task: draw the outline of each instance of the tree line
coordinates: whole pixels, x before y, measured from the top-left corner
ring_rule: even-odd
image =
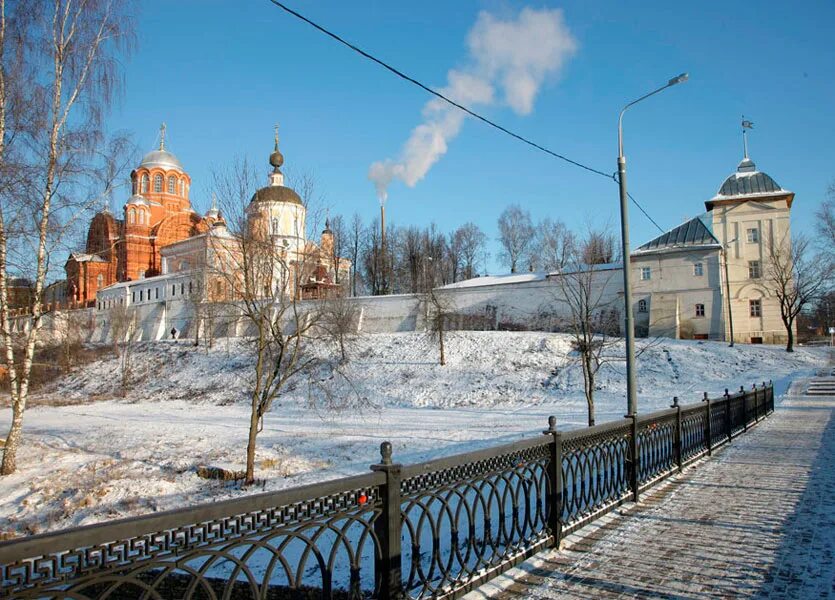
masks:
[[[328,220],[333,236],[334,273],[340,256],[351,260],[351,270],[348,281],[340,281],[353,296],[407,293],[425,293],[433,288],[484,275],[490,255],[488,248],[489,236],[477,225],[470,221],[445,234],[434,222],[426,227],[387,225],[384,243],[380,220],[376,218],[366,224],[356,213],[349,220],[339,215]],[[531,271],[557,271],[578,260],[585,264],[611,263],[618,258],[614,236],[605,231],[592,232],[591,238],[582,240],[561,221],[547,218],[534,223],[529,212],[518,205],[510,205],[498,217],[499,260],[512,273]]]

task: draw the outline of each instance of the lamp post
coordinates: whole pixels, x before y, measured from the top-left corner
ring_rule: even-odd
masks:
[[[734,239],[722,244],[722,253],[724,265],[725,281],[727,304],[727,309],[730,337],[729,347],[734,347],[734,339],[733,326],[732,311],[730,291],[727,249],[731,243],[736,242],[737,238]]]
[[[623,144],[622,123],[624,114],[631,106],[672,86],[687,80],[688,74],[684,73],[669,80],[667,84],[629,103],[621,110],[618,121],[618,178],[619,182],[622,246],[625,315],[627,392],[628,416],[636,416],[637,412],[634,337],[634,321],[632,313],[632,300],[628,210],[628,196],[626,180],[626,161],[623,150]]]

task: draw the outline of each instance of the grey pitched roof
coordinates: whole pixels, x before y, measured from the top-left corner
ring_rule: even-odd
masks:
[[[786,191],[767,174],[757,170],[753,160],[746,158],[739,163],[737,171],[729,176],[723,183],[715,199],[744,196],[752,196]]]
[[[719,242],[705,224],[701,216],[692,219],[648,242],[638,248],[634,253],[640,253],[679,248],[713,246],[719,246]]]

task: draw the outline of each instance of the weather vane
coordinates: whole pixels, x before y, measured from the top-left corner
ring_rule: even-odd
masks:
[[[747,159],[749,158],[748,153],[746,129],[753,129],[754,125],[752,121],[745,119],[743,114],[741,123],[742,127],[742,131],[744,151],[744,158]]]
[[[165,150],[165,140],[166,124],[163,122],[160,127],[160,150]]]

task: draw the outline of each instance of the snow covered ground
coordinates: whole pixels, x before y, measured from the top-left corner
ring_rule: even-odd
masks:
[[[576,366],[567,336],[534,332],[456,332],[447,336],[447,366],[437,365],[437,346],[420,333],[380,334],[361,338],[341,372],[320,367],[312,378],[297,379],[274,406],[259,437],[257,467],[263,485],[243,491],[231,484],[200,479],[194,467],[205,464],[242,470],[248,423],[247,391],[250,360],[245,344],[238,340],[220,340],[210,352],[192,347],[187,341],[138,344],[134,359],[136,383],[123,399],[118,393],[119,369],[115,358],[93,362],[41,390],[25,418],[25,443],[18,457],[19,473],[0,479],[0,536],[29,534],[178,507],[198,502],[287,487],[367,471],[368,465],[379,460],[379,442],[391,440],[396,461],[408,463],[509,441],[541,431],[552,413],[562,428],[583,427],[586,417],[581,370]],[[639,347],[639,411],[646,412],[668,406],[675,394],[685,403],[698,400],[704,390],[717,397],[727,387],[734,389],[773,378],[783,388],[794,373],[809,373],[826,362],[826,349],[804,349],[788,354],[776,347],[742,345],[729,349],[725,343],[664,340]],[[597,422],[621,418],[626,408],[622,361],[615,360],[598,374]],[[7,429],[10,413],[3,411],[0,428]],[[322,346],[317,352],[325,358],[333,351]],[[614,349],[615,358],[622,357],[622,346]]]

